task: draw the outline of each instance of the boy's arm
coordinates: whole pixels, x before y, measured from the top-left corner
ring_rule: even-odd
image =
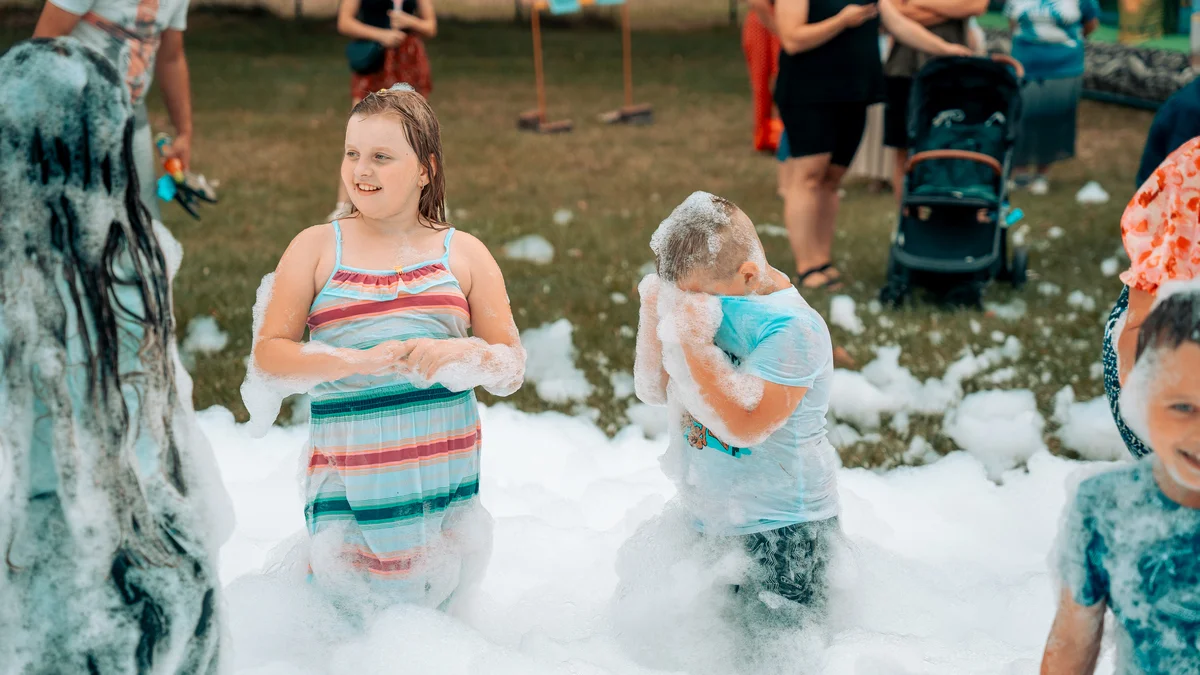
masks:
[[[189,69],[184,49],[183,31],[171,29],[163,33],[156,61],[155,76],[161,89],[166,107],[176,134],[172,142],[172,154],[180,160],[186,170],[190,167],[191,140],[193,135]]]
[[[704,401],[719,418],[732,437],[724,440],[747,446],[757,445],[781,427],[796,409],[807,391],[805,387],[790,387],[770,382],[736,371],[716,346],[692,343],[681,345],[691,375]],[[757,405],[750,409],[729,392],[729,382],[734,378],[752,378],[762,386],[762,395]]]
[[[636,342],[634,374],[635,392],[639,400],[649,405],[659,406],[666,405],[667,401],[666,391],[669,378],[663,365],[662,344],[657,334],[659,319],[657,311],[659,280],[656,274],[647,275],[639,285],[639,323]]]
[[[1102,600],[1091,606],[1082,606],[1075,602],[1068,588],[1064,587],[1061,594],[1059,606],[1045,649],[1040,671],[1042,675],[1093,675],[1100,651],[1106,602]]]

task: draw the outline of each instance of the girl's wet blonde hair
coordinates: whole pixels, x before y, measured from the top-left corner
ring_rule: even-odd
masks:
[[[439,122],[425,98],[406,83],[399,83],[388,89],[383,89],[368,95],[352,109],[351,116],[391,115],[397,118],[403,127],[407,141],[430,178],[428,184],[423,187],[419,202],[419,214],[431,229],[442,230],[448,227],[445,209],[445,185],[443,157]]]

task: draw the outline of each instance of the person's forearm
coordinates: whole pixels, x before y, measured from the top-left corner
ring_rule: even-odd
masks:
[[[161,89],[169,117],[177,135],[191,137],[193,132],[189,69],[186,56],[181,53],[164,61],[159,61],[156,65],[156,78]]]
[[[791,26],[777,25],[782,48],[789,54],[796,54],[812,50],[825,44],[841,33],[845,28],[843,21],[840,16],[836,15],[823,21],[813,24],[805,23]]]
[[[928,27],[938,25],[948,20],[948,17],[910,2],[899,8],[901,12],[908,18],[923,26]]]
[[[331,348],[315,348],[312,343],[304,344],[285,338],[270,338],[259,341],[254,350],[255,365],[265,374],[282,379],[316,383],[336,381],[361,372],[366,353],[362,350]]]
[[[915,6],[942,16],[948,19],[965,19],[980,15],[986,12],[988,4],[987,0],[908,0],[906,6]]]
[[[751,0],[749,4],[751,9],[755,14],[761,23],[773,34],[778,36],[779,32],[775,20],[773,8],[771,4],[768,0]]]
[[[682,349],[692,379],[696,385],[702,400],[718,420],[703,420],[703,411],[691,411],[693,415],[708,426],[714,426],[718,423],[727,430],[729,437],[722,440],[746,447],[759,444],[779,427],[785,419],[774,425],[764,424],[757,413],[761,399],[761,380],[744,382],[737,382],[741,378],[753,378],[735,370],[716,345],[683,345]],[[759,384],[758,399],[742,401],[731,395],[735,389],[741,389],[740,383],[750,387]]]
[[[934,55],[941,55],[947,52],[948,43],[932,33],[917,23],[906,17],[891,3],[887,0],[880,0],[880,15],[885,28],[899,41],[919,51]]]
[[[412,20],[412,23],[402,29],[407,32],[416,34],[425,38],[433,39],[437,34],[437,24],[436,19],[423,19],[417,18]]]
[[[374,27],[352,18],[339,18],[337,25],[338,32],[342,35],[354,39],[380,41],[382,35],[387,33],[385,29]]]

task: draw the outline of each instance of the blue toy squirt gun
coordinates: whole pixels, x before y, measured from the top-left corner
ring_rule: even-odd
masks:
[[[195,207],[197,200],[215,204],[218,201],[214,187],[203,176],[184,171],[181,161],[177,158],[168,156],[171,145],[171,139],[168,135],[160,133],[156,138],[155,145],[161,158],[164,159],[163,167],[166,173],[157,180],[157,195],[164,201],[176,201],[196,220],[200,219]]]

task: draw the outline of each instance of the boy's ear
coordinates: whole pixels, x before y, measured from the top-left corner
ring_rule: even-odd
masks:
[[[758,264],[752,261],[746,261],[738,268],[738,274],[742,276],[743,280],[748,284],[761,274],[762,272]]]

